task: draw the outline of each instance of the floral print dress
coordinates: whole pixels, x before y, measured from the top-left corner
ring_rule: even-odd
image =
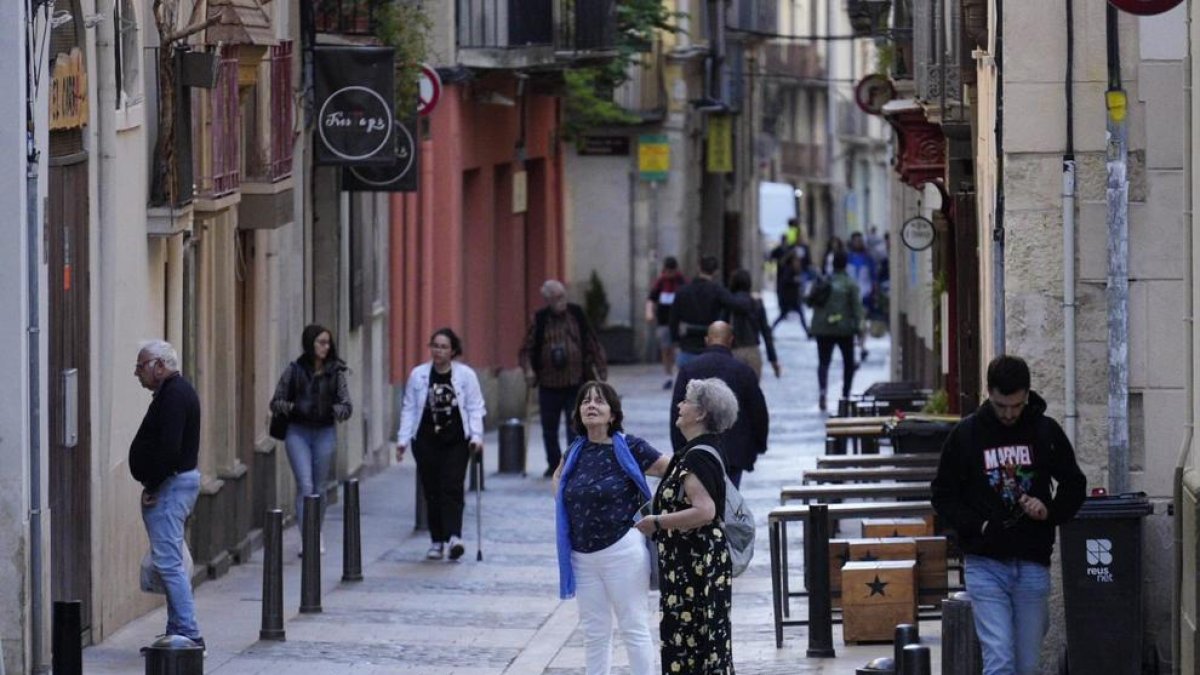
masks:
[[[660,584],[662,673],[666,674],[707,675],[733,675],[730,615],[732,596],[732,568],[726,541],[718,519],[694,530],[664,530],[656,535],[660,566]],[[690,508],[683,484],[685,477],[693,472],[692,461],[703,461],[696,455],[707,455],[704,450],[685,452],[675,455],[656,493],[653,506],[655,514],[667,514]]]

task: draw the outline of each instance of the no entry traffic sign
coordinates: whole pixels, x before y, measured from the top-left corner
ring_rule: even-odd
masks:
[[[424,63],[420,65],[418,102],[417,111],[419,115],[425,116],[431,114],[440,98],[442,91],[442,83],[435,69],[429,65]]]

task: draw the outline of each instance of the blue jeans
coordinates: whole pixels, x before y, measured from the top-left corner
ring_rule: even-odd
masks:
[[[336,430],[334,425],[316,426],[294,423],[289,424],[285,440],[286,451],[293,473],[296,485],[295,510],[298,524],[303,527],[304,496],[321,494],[321,487],[329,475],[334,453],[336,448]],[[321,521],[324,517],[324,502],[322,501]]]
[[[580,388],[578,385],[569,387],[539,387],[539,410],[543,441],[549,469],[554,470],[561,460],[562,452],[558,437],[559,422],[565,417],[568,447],[577,435],[572,428],[571,420],[575,412],[573,408]]]
[[[966,555],[965,560],[965,585],[971,599],[976,629],[981,645],[985,675],[1033,675],[1038,672],[1039,655],[1048,624],[1048,597],[1050,590],[1050,572],[1048,567],[1034,562],[1019,560],[999,560],[977,555]]]
[[[161,578],[166,592],[168,619],[165,633],[171,635],[181,635],[191,638],[200,637],[191,582],[183,561],[184,525],[197,500],[200,487],[200,474],[197,469],[172,476],[162,483],[155,495],[156,501],[152,506],[142,506],[142,516],[149,540],[153,564]]]

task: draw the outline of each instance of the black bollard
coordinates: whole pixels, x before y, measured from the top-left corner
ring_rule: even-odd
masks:
[[[262,614],[260,640],[269,641],[282,641],[286,639],[284,627],[283,600],[283,560],[282,545],[283,513],[279,508],[266,511],[264,526],[263,583]]]
[[[202,675],[204,668],[204,649],[186,637],[178,635],[165,635],[143,649],[143,656],[145,660],[145,675]]]
[[[974,624],[973,613],[969,594],[965,592],[956,592],[942,600],[942,671],[948,675],[977,675],[982,672],[982,656]]]
[[[344,525],[343,540],[343,567],[342,582],[355,582],[363,580],[362,569],[359,483],[357,479],[352,478],[343,483],[344,504],[343,509],[343,521]]]
[[[904,669],[903,650],[907,645],[919,643],[919,637],[918,626],[915,624],[897,624],[894,630],[894,662],[896,671],[895,675],[903,675],[907,672]]]
[[[414,494],[415,494],[415,512],[414,531],[428,530],[428,521],[427,504],[425,499],[423,485],[418,471],[416,475]]]
[[[904,647],[903,652],[903,661],[899,664],[899,672],[908,675],[931,675],[931,661],[929,647],[925,645],[915,644],[911,644]]]
[[[321,565],[320,542],[322,495],[306,495],[304,499],[303,527],[302,534],[303,545],[300,613],[322,613],[321,598]]]
[[[523,421],[514,417],[506,420],[500,425],[499,434],[498,473],[516,473],[524,476],[526,472],[526,447]]]
[[[70,601],[53,601],[52,620],[52,670],[57,675],[82,675],[82,627],[81,602],[77,600]]]
[[[471,452],[468,467],[469,481],[468,490],[473,492],[477,490],[485,490],[483,472],[482,470],[476,468],[476,464],[483,461],[482,453]]]
[[[811,566],[812,570],[809,576],[808,619],[809,636],[807,654],[808,658],[830,658],[835,657],[832,634],[832,617],[829,563],[829,541],[830,531],[828,506],[823,504],[810,505],[809,515],[804,534],[807,556],[806,566]]]

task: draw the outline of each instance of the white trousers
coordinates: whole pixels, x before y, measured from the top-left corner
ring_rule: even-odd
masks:
[[[649,570],[650,558],[643,535],[631,528],[627,534],[610,547],[591,553],[572,552],[571,557],[576,583],[576,595],[586,649],[587,675],[609,675],[611,664],[613,617],[615,613],[619,631],[627,651],[631,673],[635,675],[655,675],[654,650],[650,627],[649,588]]]

